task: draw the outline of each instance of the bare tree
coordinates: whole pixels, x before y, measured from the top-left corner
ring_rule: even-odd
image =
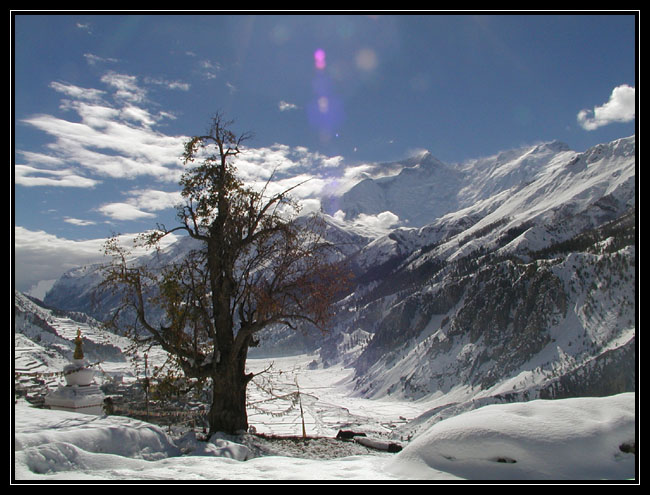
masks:
[[[187,377],[211,381],[212,401],[209,413],[210,434],[218,431],[233,432],[247,429],[246,387],[254,375],[246,372],[245,366],[249,347],[255,345],[259,331],[280,324],[295,328],[302,323],[324,330],[332,314],[333,303],[348,281],[348,272],[330,257],[329,244],[323,241],[318,217],[298,218],[299,207],[289,194],[295,187],[276,194],[267,194],[271,178],[260,192],[246,186],[237,178],[232,159],[242,152],[242,143],[249,135],[235,135],[220,114],[215,114],[208,134],[191,138],[185,145],[184,164],[188,167],[181,180],[183,203],[178,206],[179,227],[168,229],[161,225],[140,237],[142,245],[158,248],[160,239],[173,232],[184,231],[201,246],[183,259],[155,270],[129,262],[129,253],[113,237],[106,242],[106,252],[113,260],[106,268],[103,285],[123,294],[121,310],[129,308],[134,315],[133,336],[140,342],[157,342],[172,358]],[[152,308],[165,316],[157,322],[151,320]]]

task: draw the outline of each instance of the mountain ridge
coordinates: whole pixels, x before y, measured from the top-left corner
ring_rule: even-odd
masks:
[[[314,367],[343,363],[356,369],[356,393],[373,398],[391,395],[432,400],[441,412],[450,404],[468,408],[493,401],[523,400],[595,393],[616,393],[634,388],[636,351],[636,150],[634,136],[599,145],[579,154],[560,142],[544,143],[461,164],[447,165],[426,154],[411,160],[398,174],[361,183],[339,204],[352,205],[347,223],[339,215],[325,216],[330,239],[344,246],[339,255],[349,260],[357,276],[356,288],[338,303],[336,320],[330,333],[324,337],[306,332],[290,333],[278,328],[262,337],[259,353],[320,352]],[[98,280],[95,266],[64,275],[45,297],[45,303],[92,313],[88,297]],[[376,215],[386,211],[399,216],[402,223],[388,233],[371,234],[354,226],[355,215]],[[407,191],[410,199],[399,213],[382,209]],[[170,248],[165,256],[180,256],[184,249],[182,243]],[[363,203],[371,188],[382,190],[384,195]],[[447,196],[422,197],[445,188]],[[428,194],[425,178],[438,181]],[[427,202],[436,199],[443,205],[426,209]],[[111,303],[107,299],[103,313],[110,312]]]
[[[459,164],[445,164],[428,152],[397,163],[401,164],[401,170],[395,174],[374,179],[366,178],[344,193],[337,205],[349,221],[362,214],[374,215],[388,210],[400,217],[403,226],[421,227],[448,213],[462,209],[512,187],[532,179],[545,162],[560,153],[573,153],[566,144],[558,141],[553,141],[501,152],[493,156],[469,160]],[[384,168],[395,169],[395,163]]]

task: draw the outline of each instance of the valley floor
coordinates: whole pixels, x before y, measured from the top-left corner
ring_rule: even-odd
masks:
[[[571,480],[632,480],[639,474],[635,456],[635,394],[629,393],[610,397],[540,401],[486,406],[439,422],[409,441],[394,434],[404,425],[425,413],[432,404],[394,400],[371,400],[355,397],[350,386],[351,371],[343,368],[311,369],[312,355],[272,359],[254,359],[249,361],[252,372],[270,368],[250,390],[250,422],[262,435],[301,436],[303,420],[307,436],[325,438],[303,442],[297,440],[271,441],[251,434],[236,437],[214,436],[209,442],[199,441],[192,432],[170,429],[122,416],[93,416],[36,408],[21,399],[14,405],[14,480],[21,483],[82,481],[93,482],[270,482],[343,482],[394,483],[505,480],[565,482]],[[367,448],[356,443],[331,440],[340,428],[364,432],[374,440],[399,442],[405,448],[398,454]],[[286,399],[300,389],[298,408]],[[106,365],[116,373],[120,364]],[[269,400],[269,389],[278,400]]]

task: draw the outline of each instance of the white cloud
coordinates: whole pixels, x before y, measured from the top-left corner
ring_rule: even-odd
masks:
[[[92,34],[92,29],[90,23],[85,23],[77,22],[76,25],[77,28],[82,30],[89,34]]]
[[[247,148],[238,156],[234,163],[242,179],[246,182],[267,181],[274,172],[274,180],[281,180],[291,178],[304,179],[304,175],[318,177],[323,175],[329,169],[334,169],[342,163],[343,158],[339,156],[329,157],[300,146],[292,147],[277,143],[269,147]]]
[[[332,215],[334,216],[332,217],[341,222],[344,222],[345,220],[345,212],[341,211],[343,210],[338,210]]]
[[[174,207],[181,202],[182,198],[180,191],[168,192],[151,189],[135,189],[126,193],[130,197],[124,202],[107,203],[97,208],[97,211],[114,220],[136,220],[155,217],[152,212],[159,211]]]
[[[120,178],[132,178],[143,175],[152,176],[159,180],[177,182],[182,169],[179,157],[182,153],[184,137],[168,136],[153,130],[154,123],[171,116],[165,113],[152,114],[149,110],[127,100],[123,106],[114,107],[106,103],[99,103],[96,98],[92,101],[78,100],[65,100],[62,104],[62,108],[76,112],[82,120],[78,123],[49,115],[34,115],[22,121],[46,133],[54,138],[54,142],[47,144],[49,161],[64,164],[75,164],[93,174],[105,177]],[[76,96],[83,89],[68,85],[60,85],[56,88],[69,96]],[[36,162],[27,164],[36,167]],[[31,158],[37,158],[37,154],[32,154]],[[39,163],[43,163],[44,159],[38,159]]]
[[[311,198],[309,199],[300,200],[299,203],[301,209],[300,211],[300,215],[307,215],[317,213],[321,210],[321,201],[316,198]]]
[[[128,105],[121,109],[121,116],[126,120],[132,121],[136,123],[140,123],[146,126],[150,126],[154,124],[157,120],[149,111],[143,108],[131,105]]]
[[[44,164],[50,166],[55,166],[62,165],[66,162],[58,158],[42,153],[33,152],[17,150],[17,153],[25,157],[26,161],[33,164]]]
[[[17,164],[14,168],[15,172],[15,184],[27,187],[43,186],[64,187],[91,188],[97,185],[99,181],[78,175],[73,171],[68,169],[60,170],[52,170],[37,168],[26,165]]]
[[[58,82],[54,82],[50,83],[49,87],[70,97],[90,101],[100,101],[105,94],[105,91],[89,88],[83,88],[75,85]]]
[[[72,240],[64,238],[42,231],[32,231],[17,225],[14,229],[15,264],[15,289],[25,291],[34,286],[40,281],[58,279],[65,271],[85,265],[106,261],[103,252],[104,238],[85,240]],[[132,242],[137,234],[124,234],[119,237],[125,246],[132,247]],[[171,234],[163,239],[161,246],[166,246],[178,240],[178,236]]]
[[[622,85],[614,88],[610,96],[609,101],[600,106],[595,107],[593,111],[584,109],[578,113],[577,118],[580,125],[586,130],[594,130],[605,125],[617,122],[629,122],[635,119],[635,88],[627,85]]]
[[[68,223],[73,225],[82,226],[96,225],[97,222],[88,220],[79,219],[71,217],[64,217],[64,222]]]
[[[217,75],[221,70],[221,66],[218,62],[214,62],[209,60],[203,60],[199,62],[200,71],[205,79],[216,79]]]
[[[45,114],[31,116],[21,121],[47,134],[51,139],[42,152],[21,152],[27,162],[16,166],[16,184],[27,186],[93,187],[105,178],[120,179],[152,178],[157,181],[177,184],[184,169],[180,159],[187,136],[169,136],[155,130],[161,120],[175,117],[149,104],[146,91],[135,76],[109,71],[101,77],[105,89],[84,88],[61,82],[53,82],[50,87],[64,96],[59,108],[76,114],[71,119]],[[340,195],[362,179],[373,175],[377,165],[361,165],[346,169],[341,156],[326,156],[303,147],[275,144],[260,148],[245,148],[235,161],[239,176],[245,183],[261,189],[272,176],[274,182],[267,187],[267,194],[277,193],[308,179],[309,180],[291,193],[310,211],[320,207],[321,198]],[[178,193],[169,193],[151,188],[131,191],[126,198],[102,204],[96,210],[114,220],[135,220],[155,217],[154,212],[171,207],[181,201]],[[171,85],[170,81],[144,78],[143,83]],[[202,69],[219,71],[219,64],[203,62]],[[294,104],[282,101],[284,110],[292,109]]]
[[[14,230],[15,264],[15,281],[17,289],[24,291],[35,285],[40,281],[56,279],[66,271],[83,265],[102,261],[101,249],[104,239],[81,241],[75,241],[61,238],[43,231],[31,231],[17,225]]]
[[[84,102],[69,100],[63,100],[60,105],[61,110],[76,112],[81,118],[81,123],[88,126],[101,129],[106,127],[108,122],[120,118],[121,114],[120,110],[112,107],[106,103],[102,102]]]
[[[43,185],[56,184],[62,186],[88,187],[98,182],[97,178],[133,179],[146,176],[162,181],[177,184],[183,169],[180,159],[187,136],[169,136],[157,131],[156,126],[162,119],[175,117],[163,111],[152,112],[146,100],[146,91],[140,87],[135,76],[109,71],[100,78],[107,85],[108,91],[81,87],[60,82],[52,83],[51,87],[67,97],[61,101],[61,109],[77,113],[79,118],[65,118],[44,114],[31,116],[21,121],[42,131],[53,139],[41,154],[24,152],[27,162],[19,175],[20,185]],[[308,176],[316,178],[296,193],[303,199],[324,194],[340,194],[361,178],[361,170],[371,170],[373,166],[363,166],[351,172],[344,170],[343,158],[339,156],[325,156],[301,146],[291,147],[279,143],[268,147],[247,149],[237,157],[235,164],[242,180],[253,185],[264,184],[274,172],[273,181],[284,181],[295,176],[300,180]],[[112,209],[105,205],[103,212],[114,217],[136,215],[134,210]],[[218,70],[218,64],[203,62],[202,68]],[[145,83],[165,84],[169,81],[143,79]],[[65,167],[67,174],[51,171],[58,167]],[[294,104],[283,102],[287,110]],[[69,174],[74,168],[79,172]]]
[[[89,65],[94,65],[98,63],[117,63],[118,61],[117,59],[113,58],[105,58],[89,53],[85,53],[84,57]]]
[[[115,97],[132,102],[139,103],[145,101],[146,91],[137,84],[137,77],[132,75],[122,74],[111,71],[101,77],[101,81],[111,86],[116,89]]]
[[[134,206],[138,206],[143,209],[150,211],[158,211],[173,207],[182,201],[182,197],[180,191],[168,192],[150,189],[146,189],[144,190],[133,190],[128,193],[131,197],[131,198],[128,202]]]
[[[61,95],[60,109],[73,115],[38,114],[25,118],[22,123],[43,132],[50,141],[38,151],[15,150],[22,162],[15,165],[15,184],[20,186],[93,187],[109,178],[122,179],[148,178],[177,185],[184,168],[180,159],[187,136],[170,136],[158,131],[156,126],[164,119],[175,118],[147,101],[147,93],[136,77],[109,71],[101,79],[105,85],[101,89],[85,88],[63,82],[52,82],[50,88]],[[291,193],[303,206],[303,212],[317,211],[321,206],[320,198],[325,195],[339,194],[359,178],[359,173],[347,174],[340,156],[326,156],[303,147],[275,144],[267,147],[246,149],[235,162],[241,179],[255,187],[261,187],[275,174],[266,192],[270,194],[283,191],[304,180],[310,179]],[[66,270],[99,260],[103,239],[73,242],[42,231],[35,232],[16,226],[15,233],[17,287],[26,290],[40,281],[56,279]],[[126,192],[124,197],[106,200],[94,210],[115,221],[142,220],[149,221],[156,217],[156,212],[175,206],[181,199],[179,192],[169,192],[146,186]],[[91,225],[93,221],[75,217],[74,213],[62,218],[66,223],[79,226]],[[168,88],[186,90],[183,86],[173,87],[174,82],[140,79],[145,84],[166,84]],[[379,225],[391,220],[384,215],[374,220]],[[219,70],[218,64],[205,64],[204,69]]]
[[[281,101],[278,103],[278,107],[281,112],[289,111],[298,109],[298,105],[284,101]]]
[[[145,78],[146,83],[159,85],[171,90],[189,91],[190,87],[190,84],[185,82],[179,81],[172,81],[160,78]]]
[[[353,220],[353,224],[358,227],[363,228],[375,234],[388,232],[392,228],[399,222],[399,217],[390,211],[385,211],[376,215],[360,214]]]
[[[151,213],[143,211],[132,204],[121,202],[116,203],[111,203],[105,204],[96,209],[97,211],[115,220],[125,220],[123,221],[138,220],[144,218],[151,218],[156,216]]]

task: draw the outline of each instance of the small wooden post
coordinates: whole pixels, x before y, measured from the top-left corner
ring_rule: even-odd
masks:
[[[301,398],[299,386],[297,377],[296,376],[295,381],[298,392],[299,404],[301,417],[302,427],[302,436],[304,440],[306,437],[306,431],[305,427],[304,416]]]

